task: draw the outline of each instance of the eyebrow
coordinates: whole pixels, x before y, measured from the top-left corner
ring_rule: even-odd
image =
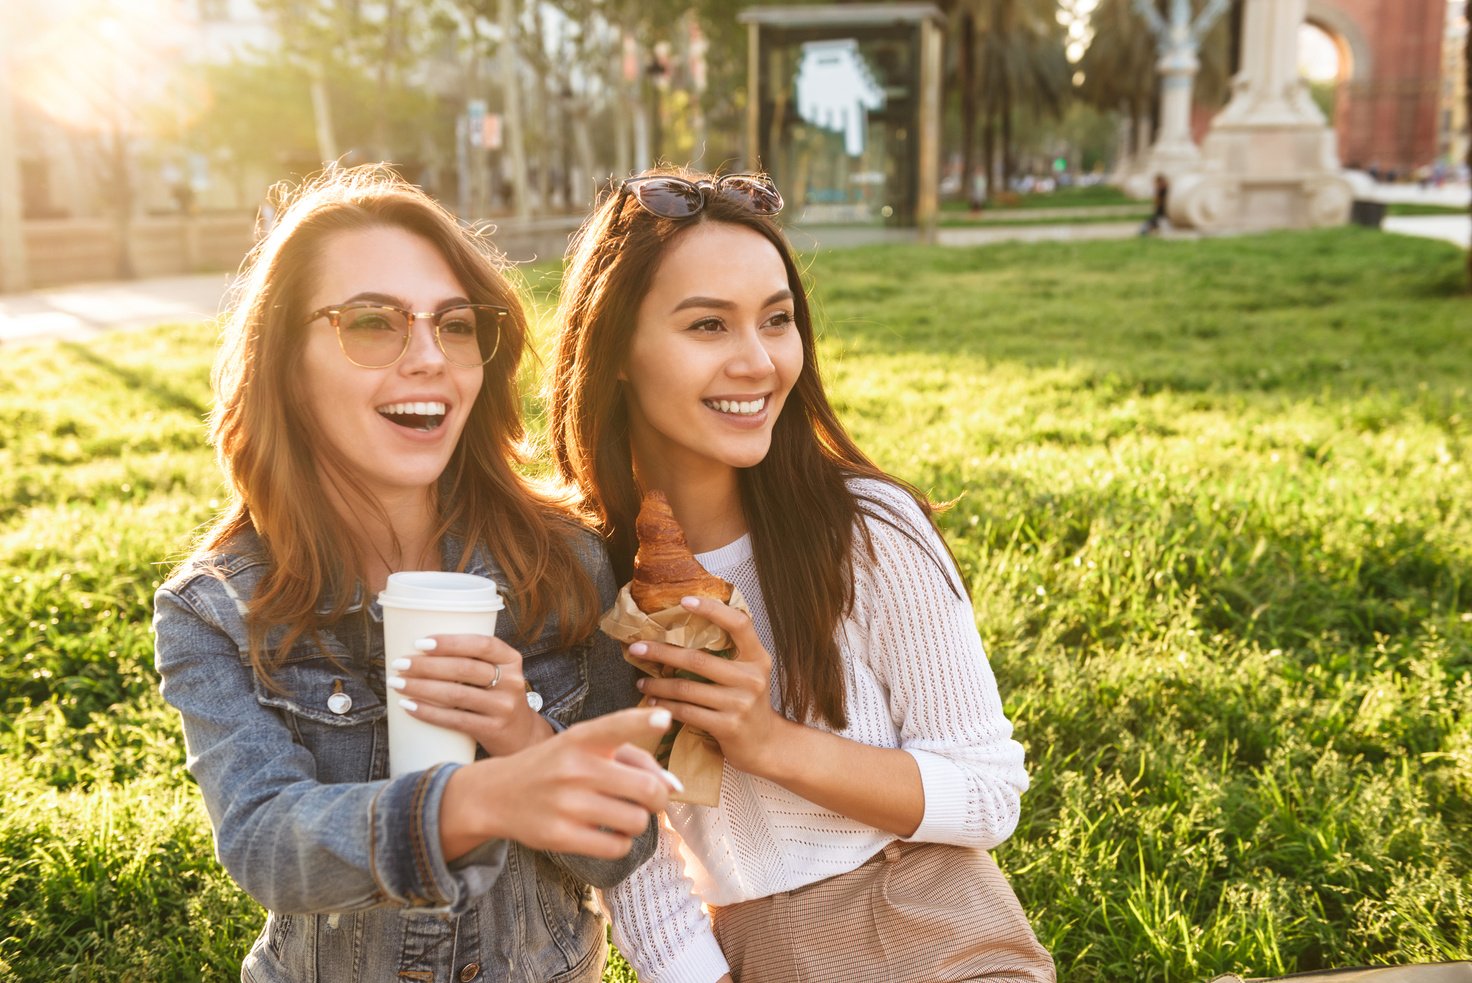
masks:
[[[737,306],[733,301],[723,299],[701,296],[686,297],[671,310],[671,314],[690,308],[712,308],[726,310],[732,309]],[[766,307],[782,301],[794,299],[791,289],[783,288],[764,300],[761,306]]]
[[[372,291],[358,292],[343,303],[366,302],[382,304],[407,310],[411,307],[403,298]],[[467,298],[460,296],[453,296],[440,302],[434,309],[439,310],[458,305],[471,303]]]

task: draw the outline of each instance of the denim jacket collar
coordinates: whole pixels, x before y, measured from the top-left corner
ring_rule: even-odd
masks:
[[[485,545],[481,544],[474,549],[468,559],[464,572],[495,580],[504,589],[498,568]],[[464,536],[452,529],[444,535],[441,542],[441,570],[455,570],[465,545]],[[356,613],[364,607],[365,593],[362,582],[355,582],[352,589],[352,599],[343,613]],[[330,589],[324,593],[316,609],[316,614],[326,617],[336,612],[336,598]],[[375,596],[369,603],[370,613],[377,619],[381,619],[381,609]]]

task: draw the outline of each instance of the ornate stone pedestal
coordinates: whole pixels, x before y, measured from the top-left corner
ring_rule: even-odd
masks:
[[[1153,197],[1156,175],[1163,175],[1170,181],[1201,168],[1201,153],[1191,137],[1191,116],[1194,82],[1200,66],[1198,55],[1201,39],[1227,9],[1229,0],[1210,0],[1200,14],[1193,17],[1190,0],[1172,0],[1169,21],[1161,17],[1154,0],[1135,0],[1136,9],[1156,38],[1161,54],[1158,66],[1161,78],[1160,134],[1150,150],[1135,160],[1121,183],[1126,193],[1134,197]]]
[[[1210,232],[1220,232],[1331,226],[1347,223],[1353,200],[1353,187],[1343,175],[1338,159],[1336,136],[1299,79],[1297,69],[1297,35],[1304,18],[1306,0],[1247,0],[1243,33],[1244,66],[1233,85],[1233,98],[1213,122],[1203,143],[1200,163],[1194,171],[1174,177],[1167,207],[1171,223]]]

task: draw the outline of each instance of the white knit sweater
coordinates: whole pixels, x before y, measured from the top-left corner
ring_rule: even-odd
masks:
[[[893,485],[866,480],[850,484],[856,495],[888,504],[910,535],[876,519],[866,520],[876,554],[873,562],[855,545],[855,602],[838,635],[846,670],[848,728],[837,733],[864,744],[908,751],[918,763],[925,797],[924,818],[910,840],[992,848],[1012,834],[1019,816],[1019,795],[1028,786],[1021,747],[1015,740],[975,626],[972,608],[939,539],[912,500]],[[718,807],[671,804],[655,855],[626,880],[603,894],[613,922],[613,941],[645,983],[712,983],[728,970],[700,902],[724,905],[786,891],[855,869],[897,837],[818,806],[772,782],[725,765]],[[773,652],[772,633],[748,536],[698,558],[704,567],[734,584],[748,601],[759,638]],[[779,705],[775,671],[771,698]]]

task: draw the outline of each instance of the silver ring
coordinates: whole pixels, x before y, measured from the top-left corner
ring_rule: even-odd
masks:
[[[497,663],[493,663],[495,672],[492,680],[483,687],[487,689],[494,689],[499,683],[501,676],[501,666]]]

